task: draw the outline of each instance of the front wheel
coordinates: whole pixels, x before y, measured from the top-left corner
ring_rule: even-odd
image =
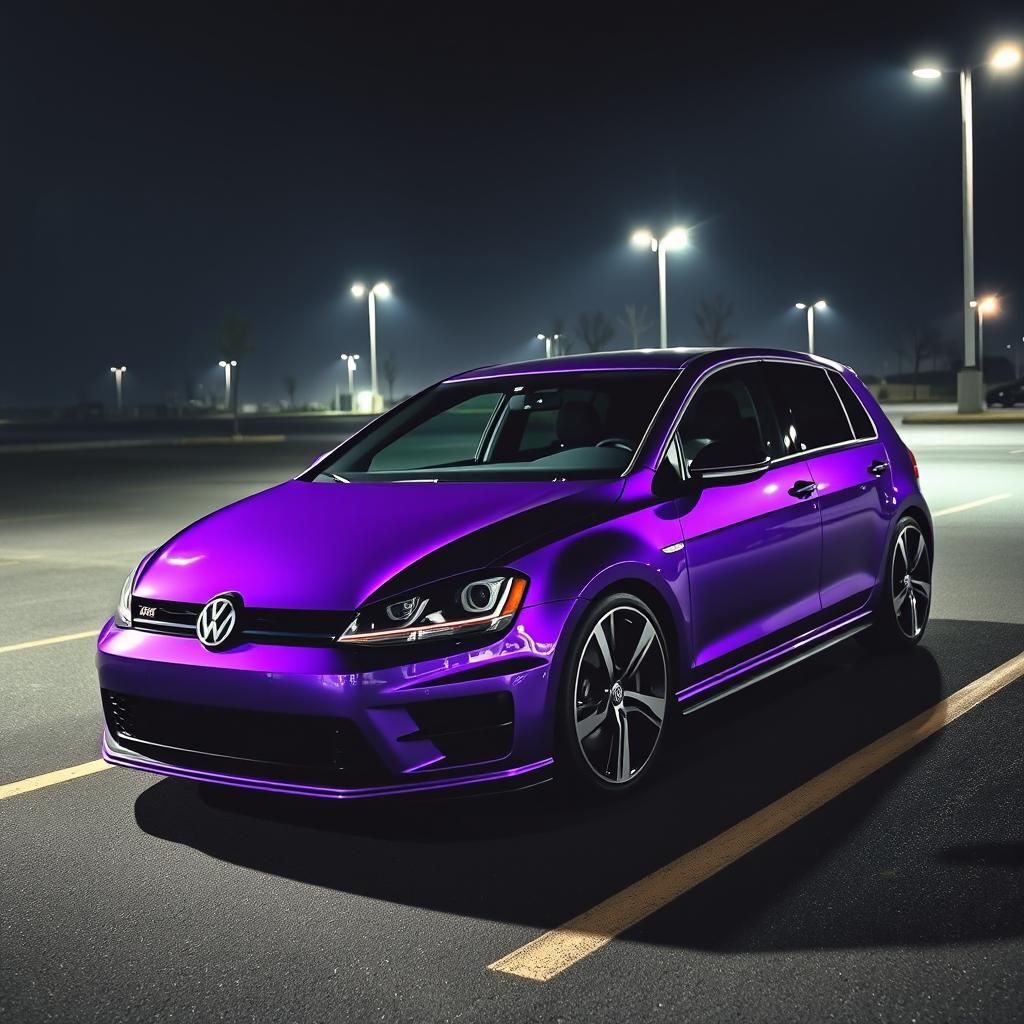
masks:
[[[669,657],[662,627],[651,608],[632,594],[614,594],[596,602],[577,628],[567,659],[560,693],[558,732],[558,764],[565,780],[590,792],[617,794],[633,789],[649,770],[662,747],[669,710]]]
[[[879,649],[896,650],[916,645],[923,635],[930,611],[932,583],[931,555],[920,524],[913,517],[905,516],[898,521],[887,555],[885,581],[875,609],[871,629],[859,635],[866,645]]]

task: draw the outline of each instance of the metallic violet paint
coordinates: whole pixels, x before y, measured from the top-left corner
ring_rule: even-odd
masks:
[[[411,792],[529,777],[552,766],[556,699],[566,647],[589,602],[611,588],[636,587],[664,618],[681,701],[807,646],[843,624],[864,618],[885,575],[885,553],[895,522],[908,507],[919,511],[931,536],[930,519],[903,442],[853,372],[820,358],[763,350],[717,349],[598,354],[473,371],[453,380],[565,369],[676,368],[679,372],[623,478],[592,482],[449,482],[415,486],[398,482],[321,484],[299,477],[201,518],[150,555],[135,579],[136,598],[201,604],[223,591],[239,592],[248,607],[352,612],[368,602],[491,566],[515,570],[529,579],[525,604],[504,636],[479,638],[479,646],[377,658],[339,646],[307,646],[243,643],[225,650],[209,651],[195,637],[156,634],[106,623],[98,639],[97,667],[104,690],[201,706],[341,718],[353,721],[387,770],[386,784],[346,788],[198,769],[151,758],[123,747],[105,730],[102,754],[110,762],[169,775],[289,793],[341,798]],[[809,362],[841,371],[875,422],[879,437],[776,463],[755,478],[724,486],[695,486],[673,496],[659,495],[654,473],[687,399],[706,376],[726,364],[768,358]],[[448,768],[430,740],[407,738],[418,729],[408,710],[419,702],[510,692],[515,716],[511,751],[499,760]],[[813,500],[795,499],[788,490],[798,478],[819,485]],[[876,458],[891,467],[880,479],[866,468]]]

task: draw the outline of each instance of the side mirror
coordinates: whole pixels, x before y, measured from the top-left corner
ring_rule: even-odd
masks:
[[[769,464],[769,456],[759,444],[738,443],[727,441],[713,441],[704,447],[690,463],[689,470],[691,476],[700,479],[723,479],[757,474],[765,470]]]

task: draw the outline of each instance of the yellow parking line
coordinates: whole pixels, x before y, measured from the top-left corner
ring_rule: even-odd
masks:
[[[933,518],[944,516],[977,508],[998,501],[1007,499],[1012,496],[1007,493],[1003,493],[979,499],[940,510],[933,513]]]
[[[98,632],[95,628],[88,631],[17,643],[0,647],[0,654],[56,644],[88,638],[95,638]]]
[[[489,969],[537,981],[549,981],[624,932],[835,798],[1024,675],[1023,652],[724,832],[564,924],[489,965]]]
[[[0,800],[19,795],[74,779],[93,774],[111,767],[107,762],[99,759],[29,778],[18,782],[0,785]]]

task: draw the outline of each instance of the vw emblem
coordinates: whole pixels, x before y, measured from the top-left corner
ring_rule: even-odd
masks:
[[[213,650],[226,646],[231,640],[235,633],[241,607],[241,597],[236,594],[222,594],[213,598],[204,606],[199,614],[196,625],[197,637],[206,648]]]

